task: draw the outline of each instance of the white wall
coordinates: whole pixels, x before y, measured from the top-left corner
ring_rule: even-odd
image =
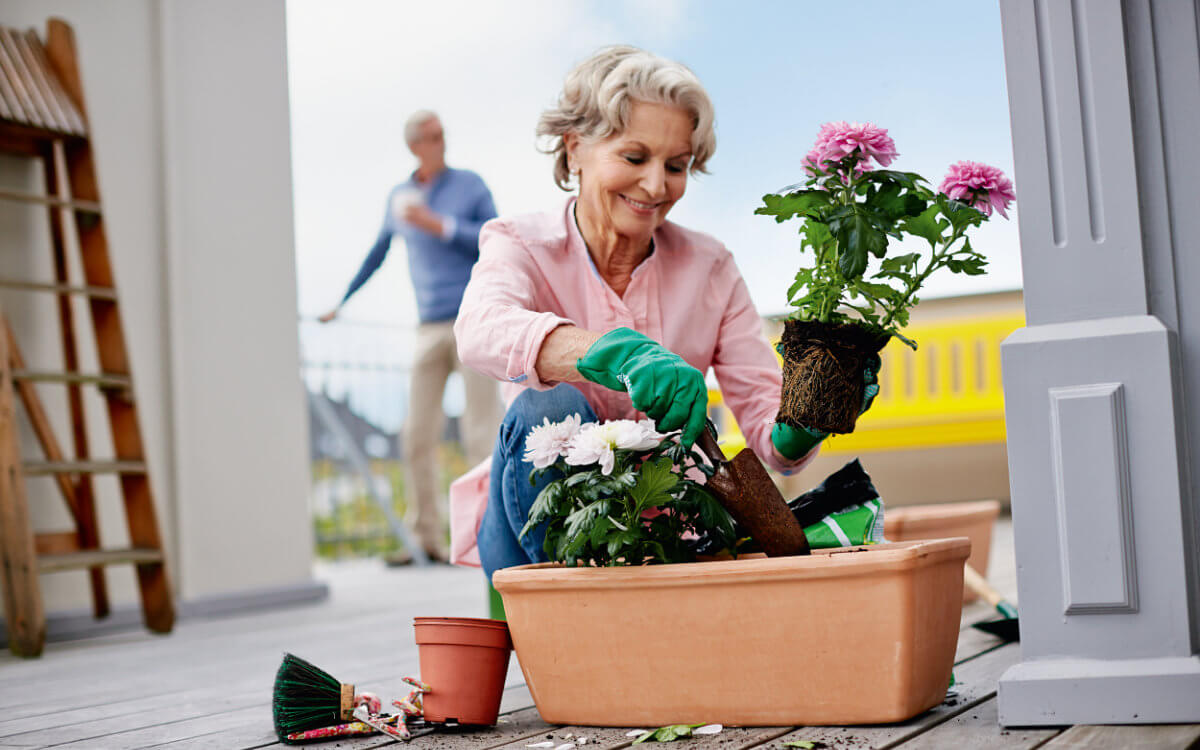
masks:
[[[44,31],[46,18],[59,15],[74,26],[97,156],[100,184],[150,469],[177,598],[186,600],[304,584],[311,579],[311,529],[308,517],[305,407],[298,372],[284,10],[282,2],[162,2],[158,0],[6,0],[0,11],[0,24]],[[47,279],[52,273],[44,211],[0,204],[0,275]],[[13,319],[28,359],[45,368],[60,365],[54,300],[4,292],[0,304]],[[84,608],[89,601],[83,573],[42,576],[48,612]],[[50,482],[34,479],[29,486],[35,527],[60,531],[69,519]],[[99,484],[102,539],[108,546],[124,543],[123,517],[114,481]],[[40,173],[18,158],[0,158],[0,186],[30,190],[39,188]],[[100,399],[89,400],[93,455],[112,455]],[[130,568],[109,568],[108,579],[114,605],[137,602]],[[64,442],[68,442],[65,398],[51,386],[40,386]],[[76,327],[89,347],[90,325],[81,306]],[[25,446],[34,451],[27,429]]]

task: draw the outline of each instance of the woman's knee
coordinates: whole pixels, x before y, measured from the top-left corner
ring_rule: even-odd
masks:
[[[579,414],[584,422],[596,421],[595,412],[579,389],[567,383],[561,383],[552,389],[541,391],[526,389],[510,406],[500,429],[500,440],[522,440],[532,427],[542,424],[545,419],[554,423],[574,414]]]

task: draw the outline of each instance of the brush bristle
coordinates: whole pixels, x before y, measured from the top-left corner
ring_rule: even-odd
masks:
[[[306,661],[286,652],[276,675],[273,692],[273,714],[275,730],[281,741],[290,744],[286,737],[290,734],[341,723],[341,683],[326,672]]]

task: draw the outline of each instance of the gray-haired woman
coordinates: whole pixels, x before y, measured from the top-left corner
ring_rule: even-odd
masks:
[[[694,74],[683,65],[629,46],[603,48],[569,73],[557,105],[543,114],[537,132],[551,139],[555,180],[565,191],[577,186],[579,193],[551,212],[499,218],[485,225],[480,240],[481,257],[473,272],[455,328],[463,362],[503,382],[509,407],[489,466],[479,466],[452,487],[452,557],[462,563],[480,562],[488,575],[502,567],[545,560],[542,530],[519,537],[533,501],[550,476],[532,487],[527,479],[532,467],[521,458],[530,427],[578,413],[585,421],[649,417],[663,433],[678,430],[689,447],[704,427],[707,404],[705,373],[711,367],[749,446],[777,470],[792,472],[811,460],[824,434],[774,423],[781,392],[780,370],[731,253],[716,239],[665,220],[669,211],[683,197],[689,173],[702,172],[715,148],[713,104]]]

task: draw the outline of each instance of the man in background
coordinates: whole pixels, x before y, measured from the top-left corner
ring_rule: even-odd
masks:
[[[468,461],[472,466],[491,454],[501,414],[496,382],[463,366],[458,359],[453,326],[471,270],[479,255],[478,240],[482,224],[496,216],[493,197],[477,173],[446,166],[444,132],[438,116],[429,110],[415,112],[404,125],[405,141],[419,163],[411,178],[391,189],[380,234],[338,306],[318,319],[324,323],[334,319],[343,305],[381,265],[396,234],[405,238],[419,317],[407,416],[402,438],[410,506],[415,509],[415,532],[431,560],[448,561],[438,500],[436,451],[441,437],[443,391],[450,372],[459,370],[465,385],[466,405],[460,428]]]

